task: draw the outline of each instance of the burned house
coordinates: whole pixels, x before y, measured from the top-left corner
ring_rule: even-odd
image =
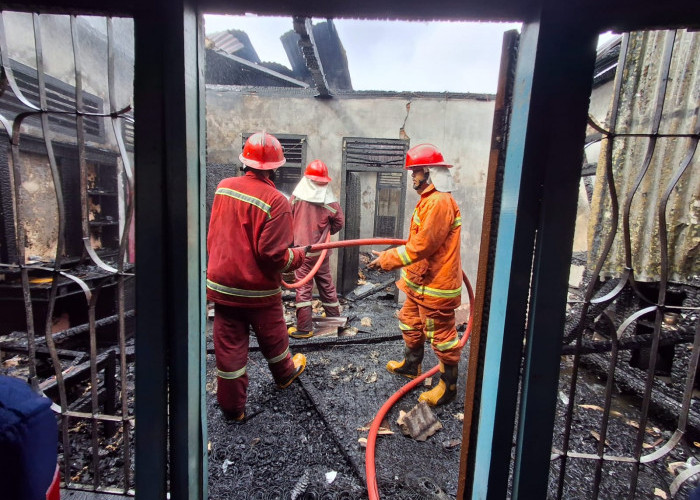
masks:
[[[254,476],[256,464],[278,467],[283,460],[303,461],[305,450],[280,454],[268,434],[256,441],[239,435],[210,450],[207,445],[205,365],[202,236],[205,230],[205,165],[212,164],[214,175],[231,175],[244,136],[263,127],[287,140],[293,161],[284,176],[290,185],[310,158],[327,155],[337,194],[348,203],[348,193],[362,201],[355,235],[389,234],[404,224],[413,193],[399,191],[399,165],[382,160],[411,144],[428,141],[440,144],[459,170],[462,211],[473,210],[475,228],[463,232],[478,282],[475,323],[465,393],[464,426],[449,421],[462,446],[437,444],[435,454],[450,454],[460,470],[447,470],[458,497],[491,498],[602,497],[652,495],[656,486],[667,496],[686,494],[694,473],[685,409],[696,407],[691,388],[678,390],[697,364],[697,308],[678,292],[697,268],[695,198],[697,131],[692,127],[697,111],[675,107],[666,117],[684,119],[684,127],[625,129],[603,119],[614,95],[621,95],[613,80],[592,90],[604,103],[594,113],[588,102],[595,70],[595,37],[612,26],[622,31],[698,26],[698,8],[682,2],[634,4],[616,1],[591,5],[518,2],[466,3],[452,6],[378,3],[364,6],[242,3],[240,8],[290,14],[473,18],[488,20],[526,19],[510,74],[514,76],[509,112],[492,96],[397,94],[335,96],[331,85],[324,86],[317,65],[308,67],[312,79],[272,68],[274,79],[292,83],[282,90],[203,86],[196,14],[189,5],[109,3],[89,6],[89,12],[135,16],[135,103],[141,111],[136,129],[139,182],[136,243],[145,274],[137,281],[136,376],[127,362],[127,348],[112,349],[118,377],[103,375],[99,346],[88,356],[52,349],[45,313],[43,326],[32,325],[35,298],[46,292],[51,309],[64,291],[80,298],[86,320],[74,315],[60,330],[79,328],[96,340],[103,289],[116,283],[116,309],[129,308],[120,290],[131,278],[129,240],[128,99],[114,101],[87,83],[86,78],[130,73],[110,70],[110,49],[104,50],[103,70],[61,75],[23,57],[18,62],[36,70],[37,98],[17,104],[39,139],[31,150],[31,133],[7,145],[8,159],[17,158],[2,188],[4,300],[11,285],[23,293],[10,314],[26,315],[11,341],[16,349],[62,359],[52,364],[57,380],[87,361],[91,381],[75,399],[57,386],[62,448],[75,451],[71,440],[79,435],[81,452],[66,456],[62,476],[68,488],[150,497],[206,498],[208,474],[230,491],[242,492],[241,485],[271,480]],[[596,132],[615,146],[604,151],[645,151],[632,162],[644,168],[648,145],[629,145],[634,136],[679,147],[662,157],[676,158],[670,174],[661,170],[654,185],[615,154],[610,164],[592,152],[584,163],[591,182],[581,186],[581,153],[587,114],[593,114],[602,130],[587,130],[592,141]],[[604,229],[619,226],[610,251],[616,258],[605,259],[607,240],[577,260],[600,274],[580,285],[565,311],[577,199],[587,199],[589,185],[593,225]],[[666,237],[667,263],[680,256],[680,274],[665,264],[641,286],[646,301],[627,302],[630,310],[609,320],[596,311],[602,297],[618,292],[616,283],[638,284],[651,267],[636,259],[662,255],[663,233],[632,221],[636,213],[668,222],[679,235]],[[663,387],[655,376],[655,346],[675,339],[670,333],[685,337],[673,349],[685,359],[671,374],[671,386],[677,396],[676,425],[655,431],[650,408]],[[623,415],[616,408],[621,367],[614,354],[627,348],[650,349],[649,363],[634,378],[642,381],[639,405]],[[639,73],[663,75],[665,67],[687,69],[676,82],[697,79],[693,43],[684,31],[674,32],[670,59],[653,55]],[[79,195],[80,227],[64,244],[56,227],[71,226],[58,200],[64,193],[60,162],[78,164]],[[308,404],[299,421],[282,422],[276,432],[303,436],[305,449],[326,437],[329,424],[345,424],[334,414],[324,423]],[[598,349],[608,350],[602,361],[610,376],[583,397],[574,377],[586,356]],[[109,201],[91,209],[90,197],[108,198],[114,188],[122,195],[117,259],[109,236],[88,221],[110,222]],[[51,122],[38,124],[32,110],[58,81],[68,86],[70,113],[35,113]],[[403,462],[384,452],[398,441],[387,437],[379,451],[385,462],[378,485],[404,499],[410,490],[396,491]],[[123,169],[116,185],[90,185],[92,163]],[[495,110],[508,137],[508,151],[494,146],[485,130]],[[438,111],[449,124],[435,137],[410,120],[417,115],[427,121]],[[276,491],[249,490],[257,496],[288,492],[304,478],[276,474]],[[205,123],[200,107],[203,93],[228,112]],[[326,381],[320,360],[307,392],[321,402]],[[62,2],[22,7],[85,13],[85,3]],[[1,49],[8,82],[22,70],[7,59],[18,33]],[[485,141],[464,151],[453,141],[456,129]],[[605,188],[618,183],[631,185],[618,203],[605,201]],[[355,348],[343,354],[378,364],[386,354]],[[621,45],[620,59],[632,74],[640,54]],[[358,445],[353,440],[328,445],[344,460]],[[105,406],[106,381],[117,381],[117,408]],[[253,464],[221,466],[209,473],[206,462],[224,464],[231,456],[249,458]],[[203,1],[196,8],[226,11],[228,4]],[[71,117],[75,132],[63,134],[57,120]],[[103,427],[118,426],[118,439],[104,441]],[[315,127],[295,122],[310,111],[318,120]],[[674,79],[661,78],[651,83],[655,111],[661,82]],[[115,119],[123,131],[112,141],[99,135],[114,129]],[[639,107],[647,101],[628,94],[620,101]],[[584,286],[604,277],[613,290]],[[44,55],[60,46],[55,42],[29,52]],[[355,385],[366,388],[366,380],[355,377],[342,389]],[[10,23],[29,34],[32,15],[22,24]],[[99,477],[106,470],[123,470],[121,477]],[[673,93],[676,104],[697,92]],[[139,422],[133,461],[134,414]],[[111,47],[109,22],[104,21],[106,45]],[[347,121],[349,113],[361,118],[357,128]],[[269,128],[270,117],[281,117],[278,129]],[[64,45],[57,57],[76,54]],[[248,105],[266,119],[256,122]],[[41,377],[53,373],[41,361]],[[463,158],[477,159],[473,172]],[[34,193],[37,204],[21,206]],[[667,33],[658,45],[671,46]],[[36,332],[40,345],[28,345]],[[573,315],[584,319],[570,328]],[[661,147],[650,153],[652,165]]]
[[[275,85],[269,85],[270,73],[259,67],[257,84],[235,84],[251,67],[243,66],[231,73],[228,85],[207,80],[207,190],[209,207],[219,179],[240,174],[238,157],[246,138],[253,132],[264,129],[278,137],[285,148],[287,163],[278,172],[277,188],[289,195],[302,175],[306,164],[313,159],[321,159],[328,165],[332,188],[346,215],[347,225],[339,235],[341,239],[377,237],[403,238],[417,197],[407,185],[404,167],[405,151],[412,145],[428,142],[438,145],[448,161],[454,163],[453,173],[458,188],[454,194],[463,212],[462,253],[465,270],[470,276],[475,274],[481,228],[483,197],[489,153],[489,145],[495,95],[457,93],[353,91],[341,42],[332,28],[332,20],[312,26],[318,54],[317,60],[305,55],[306,66],[322,68],[323,73],[313,76],[313,69],[299,70],[300,51],[289,40],[302,38],[295,32],[284,34],[282,41],[294,69],[293,75],[301,80],[311,73],[313,80],[305,87],[287,82],[280,77]],[[358,249],[350,249],[333,256],[332,267],[337,270],[337,280],[341,293],[348,293],[356,286]],[[206,53],[217,61],[225,57],[210,50]],[[319,91],[318,80],[326,83],[327,92]],[[235,122],[229,118],[238,109]],[[329,43],[329,49],[318,40]],[[320,37],[325,32],[334,36]]]
[[[70,420],[92,423],[93,446],[97,446],[98,425],[102,438],[131,433],[128,380],[132,375],[134,318],[133,159],[133,24],[132,20],[1,12],[0,17],[0,43],[3,89],[0,99],[0,115],[4,140],[0,141],[0,323],[0,351],[13,376],[27,380],[34,390],[52,399],[62,419],[60,437],[64,477],[80,477],[81,446],[78,429],[69,427]],[[126,489],[130,485],[129,472],[122,474]],[[128,450],[125,459],[127,472],[130,462]]]
[[[0,199],[4,219],[0,231],[0,260],[7,264],[21,263],[47,267],[60,266],[69,275],[72,269],[92,287],[122,256],[128,265],[134,258],[133,241],[120,250],[122,236],[127,232],[130,189],[126,177],[133,159],[133,132],[130,89],[133,76],[133,45],[131,29],[118,20],[114,25],[119,42],[108,49],[105,19],[80,18],[71,26],[68,17],[51,16],[42,20],[44,66],[38,69],[31,16],[8,12],[3,18],[6,25],[3,65],[9,88],[0,96],[0,106],[6,140],[2,142],[0,177]],[[18,270],[6,266],[0,286],[3,290],[0,313],[4,318],[0,334],[26,329]],[[68,278],[59,288],[53,316],[65,328],[88,323],[83,291],[77,282]],[[36,330],[43,333],[46,320],[50,281],[34,275],[30,280]],[[98,303],[98,320],[116,313],[115,287],[104,286],[104,294]],[[75,45],[82,47],[81,56],[73,59],[70,32],[73,27]],[[105,57],[110,49],[115,65],[108,70]],[[52,110],[44,118],[39,112],[40,108]],[[107,72],[115,74],[109,86]],[[81,110],[77,117],[72,111]]]

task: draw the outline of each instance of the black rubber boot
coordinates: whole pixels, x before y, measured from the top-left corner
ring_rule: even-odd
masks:
[[[452,365],[446,365],[440,362],[440,380],[437,386],[428,391],[421,394],[418,399],[419,402],[425,402],[431,406],[439,406],[450,402],[455,399],[458,374],[458,364]]]
[[[422,373],[422,362],[424,355],[424,344],[422,344],[417,349],[411,349],[406,346],[404,350],[404,358],[401,362],[392,360],[387,363],[386,368],[389,372],[406,377],[410,379],[414,379]]]

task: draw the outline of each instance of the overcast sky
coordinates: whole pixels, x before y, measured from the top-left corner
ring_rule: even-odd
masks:
[[[418,91],[495,93],[496,89],[503,31],[511,29],[520,30],[520,24],[490,23],[378,21],[334,19],[334,23],[346,52],[354,90]],[[228,29],[239,29],[246,32],[261,60],[277,62],[291,67],[279,37],[293,28],[291,17],[274,17],[205,15],[205,32],[209,34]],[[315,18],[314,23],[324,21]]]

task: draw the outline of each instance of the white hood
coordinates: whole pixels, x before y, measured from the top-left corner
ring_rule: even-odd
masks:
[[[454,191],[456,187],[449,168],[445,167],[429,167],[430,179],[436,190],[442,192],[448,193]]]
[[[315,183],[306,177],[303,176],[292,193],[295,198],[311,203],[320,204],[329,204],[337,201],[328,183],[324,185]]]

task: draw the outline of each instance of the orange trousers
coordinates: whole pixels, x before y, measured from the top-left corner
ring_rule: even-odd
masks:
[[[455,316],[454,309],[432,309],[426,307],[408,296],[399,314],[399,326],[402,331],[405,344],[411,349],[416,349],[428,339],[438,359],[444,364],[453,365],[459,362],[461,351],[459,344],[459,338],[455,326]]]

